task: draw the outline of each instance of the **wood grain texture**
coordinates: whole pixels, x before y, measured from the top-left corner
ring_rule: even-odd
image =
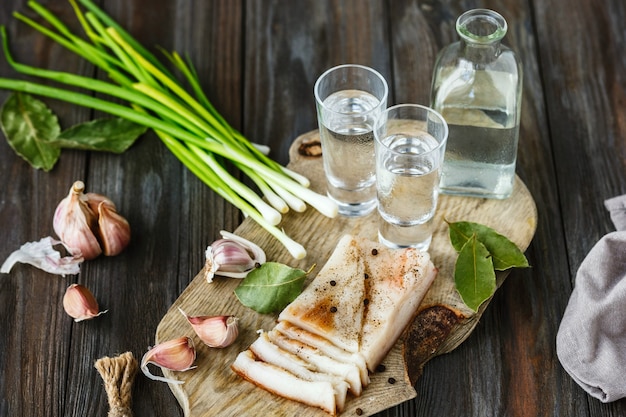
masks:
[[[205,417],[225,415],[254,414],[317,416],[326,414],[320,410],[273,396],[236,376],[229,367],[239,352],[245,350],[257,337],[257,330],[270,330],[276,323],[276,315],[260,315],[240,304],[233,293],[240,280],[218,278],[210,285],[201,270],[189,286],[174,303],[158,326],[155,340],[159,343],[186,335],[193,338],[198,352],[197,369],[181,373],[163,370],[168,377],[185,381],[182,385],[169,384],[187,417]],[[449,241],[446,221],[473,221],[492,227],[525,250],[531,242],[537,223],[537,211],[532,197],[523,183],[517,177],[512,196],[505,200],[491,200],[441,195],[435,216],[433,239],[429,252],[432,260],[439,272],[418,310],[443,307],[455,317],[444,337],[436,339],[406,337],[399,341],[384,361],[385,371],[372,374],[372,381],[361,397],[349,399],[342,415],[353,415],[359,408],[363,414],[369,416],[415,397],[413,386],[418,375],[413,369],[420,369],[434,356],[452,351],[470,335],[489,303],[485,302],[476,313],[464,304],[455,288],[453,275],[456,254]],[[308,283],[323,266],[341,237],[346,233],[376,241],[379,218],[377,212],[362,218],[327,218],[310,208],[304,213],[287,213],[280,226],[307,248],[307,258],[297,262],[288,254],[282,245],[251,220],[245,220],[235,233],[254,242],[264,249],[270,261],[276,261],[307,270],[312,264],[318,267],[307,277]],[[240,318],[240,335],[234,345],[224,349],[209,349],[196,337],[179,308],[191,315],[234,315]],[[316,130],[297,137],[291,147],[289,167],[311,179],[311,189],[324,193],[326,188],[322,164],[322,155],[303,156],[299,150],[312,144],[319,145],[319,135]],[[408,327],[408,333],[421,332],[423,323],[418,318]],[[427,344],[430,350],[423,356],[413,354]],[[508,271],[498,274],[498,286],[504,281]],[[447,323],[436,317],[433,324],[445,327]],[[395,384],[387,383],[390,376],[397,380]],[[419,363],[406,363],[413,358]]]
[[[426,103],[435,52],[457,38],[453,25],[458,15],[469,8],[486,7],[500,11],[510,26],[504,41],[520,54],[524,67],[523,107],[517,173],[535,199],[538,213],[537,232],[526,253],[533,268],[512,271],[491,302],[468,339],[453,351],[430,360],[415,385],[416,398],[379,413],[376,417],[484,416],[528,417],[545,416],[618,417],[626,414],[626,399],[605,405],[591,398],[562,370],[555,353],[556,332],[570,294],[577,268],[598,238],[614,229],[601,201],[626,192],[626,59],[625,4],[624,0],[427,0],[361,1],[331,0],[279,1],[97,0],[116,20],[158,54],[157,45],[187,54],[197,67],[204,86],[215,106],[253,141],[270,145],[274,159],[287,164],[291,142],[301,133],[317,128],[312,88],[317,76],[333,65],[354,62],[375,67],[387,78],[391,91],[389,104],[412,101]],[[148,134],[123,156],[66,151],[52,173],[35,171],[15,155],[4,139],[0,140],[0,261],[24,243],[51,234],[51,218],[55,205],[75,179],[85,179],[90,190],[107,192],[131,221],[133,239],[127,255],[89,262],[78,277],[54,277],[21,264],[0,281],[0,416],[105,417],[108,408],[102,382],[92,365],[97,358],[129,350],[139,357],[153,344],[156,326],[203,265],[203,250],[221,229],[234,230],[241,223],[240,213],[209,190],[169,155],[156,136]],[[0,1],[0,24],[6,25],[12,52],[19,61],[47,68],[94,75],[91,67],[11,17],[16,10],[33,17],[25,0]],[[183,415],[168,386],[138,376],[133,393],[135,417]],[[64,290],[72,281],[90,284],[107,314],[96,321],[75,324],[63,314],[60,302]],[[64,126],[97,117],[88,110],[49,100]],[[67,0],[40,0],[74,29],[78,26]],[[0,56],[0,77],[17,76]],[[5,101],[9,93],[0,90],[0,103]]]

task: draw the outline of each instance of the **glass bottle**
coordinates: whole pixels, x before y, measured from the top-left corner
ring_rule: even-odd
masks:
[[[513,189],[518,143],[522,93],[522,66],[512,49],[500,44],[507,31],[507,24],[504,18],[495,11],[484,9],[475,9],[466,12],[457,19],[456,29],[461,39],[444,48],[438,55],[433,76],[431,91],[431,107],[441,114],[449,125],[449,133],[440,186],[442,192],[447,194],[502,199],[509,197]]]

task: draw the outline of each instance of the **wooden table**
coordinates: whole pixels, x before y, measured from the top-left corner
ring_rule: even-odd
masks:
[[[537,201],[539,219],[536,235],[527,253],[532,269],[514,271],[496,295],[473,334],[459,348],[428,363],[416,386],[417,398],[380,414],[380,416],[617,416],[626,414],[626,399],[605,405],[587,395],[564,371],[555,354],[555,337],[580,264],[594,244],[613,227],[602,201],[626,192],[626,9],[622,0],[498,0],[471,2],[427,1],[180,1],[127,0],[103,2],[105,10],[145,45],[189,54],[198,70],[208,95],[220,112],[251,140],[271,146],[273,158],[287,164],[289,146],[296,136],[317,127],[312,85],[323,70],[341,63],[361,63],[378,69],[390,82],[390,104],[406,102],[428,103],[431,75],[437,50],[456,39],[455,18],[470,7],[486,7],[502,12],[510,26],[505,42],[519,53],[524,65],[523,113],[517,171]],[[52,214],[74,180],[85,180],[88,190],[111,196],[133,227],[133,243],[121,256],[86,262],[78,276],[56,277],[22,264],[0,279],[0,416],[106,416],[108,407],[102,381],[94,368],[95,359],[131,350],[139,358],[154,341],[156,326],[175,299],[204,265],[204,250],[221,229],[234,230],[242,222],[240,213],[196,179],[150,131],[123,155],[65,151],[51,173],[32,169],[0,139],[0,262],[23,243],[53,234]],[[93,75],[92,67],[11,17],[13,10],[31,15],[24,0],[4,0],[0,8],[0,23],[7,26],[12,51],[19,61],[57,70]],[[181,409],[166,384],[148,380],[139,374],[133,394],[135,416],[182,416]],[[64,312],[61,303],[66,287],[76,281],[90,287],[107,313],[105,317],[76,325]],[[97,117],[90,110],[47,99],[65,127]],[[42,2],[75,28],[74,14],[66,1],[52,0]],[[0,77],[16,77],[16,73],[1,59]],[[2,102],[9,93],[0,91]]]

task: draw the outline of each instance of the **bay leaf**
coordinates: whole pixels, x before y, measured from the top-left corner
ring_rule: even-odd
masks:
[[[474,235],[487,249],[491,255],[493,264],[495,270],[501,271],[516,267],[529,267],[528,260],[520,249],[511,241],[506,237],[498,233],[493,229],[487,226],[477,223],[462,221],[461,222],[449,223],[449,233],[451,244],[458,253],[469,239]]]
[[[93,120],[73,126],[68,129],[63,131],[52,143],[63,148],[68,148],[81,150],[110,152],[119,154],[125,152],[140,136],[146,132],[147,128],[143,126],[122,118],[103,118]]]
[[[277,312],[281,311],[290,303],[302,292],[306,276],[306,272],[300,269],[290,267],[286,265],[274,262],[267,262],[249,273],[235,290],[235,294],[239,300],[243,305],[263,314]]]
[[[496,278],[491,255],[485,246],[478,239],[476,234],[472,234],[467,240],[459,252],[456,262],[454,276],[456,288],[464,302],[472,311],[477,311],[481,304],[494,294],[496,289]]]
[[[59,135],[61,129],[56,115],[41,101],[26,93],[17,92],[10,94],[0,110],[0,126],[11,148],[34,168],[49,171],[54,167],[61,153],[61,148],[57,145],[49,142]]]

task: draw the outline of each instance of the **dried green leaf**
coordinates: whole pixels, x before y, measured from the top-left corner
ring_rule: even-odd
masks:
[[[262,314],[275,312],[279,312],[295,299],[302,291],[306,276],[306,272],[300,269],[292,268],[283,264],[272,262],[267,262],[250,272],[235,290],[235,294],[242,304]]]
[[[496,289],[496,278],[492,259],[488,250],[477,238],[476,234],[472,234],[463,246],[460,251],[456,262],[454,275],[456,288],[465,304],[474,311],[478,310],[479,306],[493,295]]]
[[[61,153],[61,147],[50,142],[60,134],[60,128],[57,116],[41,101],[25,93],[18,92],[10,95],[0,110],[0,126],[9,144],[17,154],[31,164],[34,168],[49,171],[54,167]]]
[[[498,233],[493,229],[477,223],[469,222],[457,222],[453,223],[448,223],[450,240],[456,251],[459,252],[467,242],[473,235],[487,248],[492,257],[495,270],[501,271],[515,267],[529,267],[528,260],[517,246],[506,237]]]
[[[112,152],[117,154],[125,152],[147,129],[146,127],[127,120],[122,118],[103,118],[75,125],[61,133],[52,143],[64,148],[94,151]]]

